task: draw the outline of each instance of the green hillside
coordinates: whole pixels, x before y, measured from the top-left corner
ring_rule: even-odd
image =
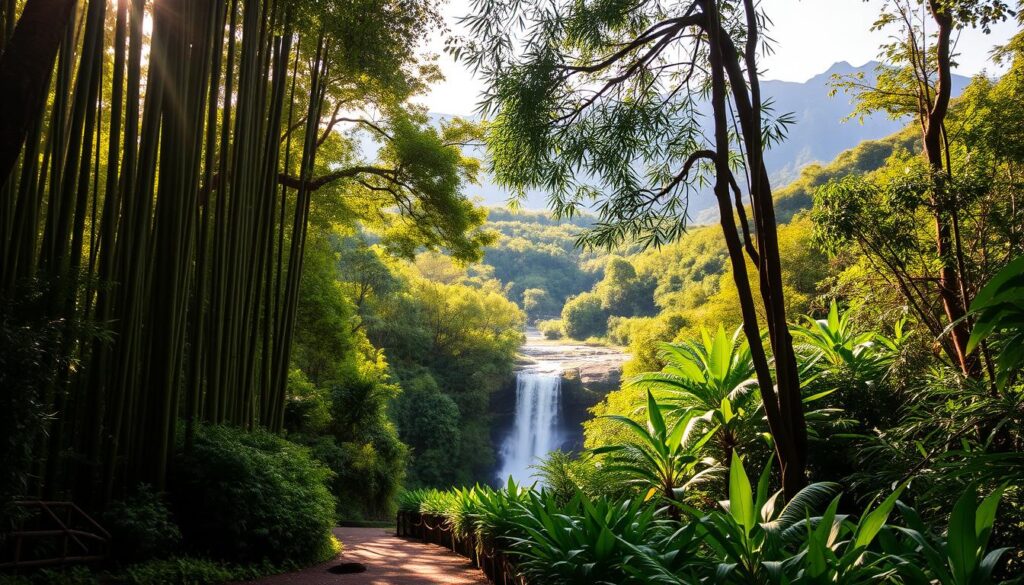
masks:
[[[524,307],[530,320],[557,318],[564,314],[587,324],[569,323],[569,328],[579,336],[600,338],[630,346],[636,358],[633,368],[650,367],[656,342],[685,337],[701,326],[714,323],[723,318],[738,322],[739,316],[728,295],[728,260],[725,244],[717,225],[694,225],[682,239],[657,249],[579,250],[575,241],[595,219],[585,214],[565,223],[545,213],[491,208],[486,226],[500,233],[498,241],[486,250],[484,263],[494,268],[493,276],[505,285],[508,296]],[[780,241],[792,253],[790,274],[793,278],[792,305],[795,310],[808,309],[827,260],[810,246],[811,226],[805,212],[811,208],[815,190],[833,179],[876,172],[895,152],[920,150],[920,139],[915,128],[909,127],[881,140],[866,141],[846,151],[826,165],[812,164],[803,169],[799,178],[775,193],[776,209],[781,226]],[[611,257],[629,266],[635,277],[605,279],[605,267]],[[526,290],[533,291],[525,301]],[[702,223],[711,223],[706,215]]]

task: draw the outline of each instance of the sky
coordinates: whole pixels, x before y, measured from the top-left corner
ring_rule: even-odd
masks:
[[[877,16],[883,0],[762,0],[762,6],[773,23],[767,34],[776,41],[774,54],[764,59],[765,79],[802,82],[828,69],[833,63],[844,61],[859,66],[877,57],[879,45],[887,41],[886,32],[870,32],[870,28]],[[443,53],[443,37],[435,34],[426,50],[439,54],[439,64],[447,80],[434,86],[428,94],[417,100],[433,112],[466,116],[474,113],[482,85],[466,68]],[[990,49],[1010,38],[1016,30],[1016,22],[1012,20],[994,26],[990,36],[974,30],[963,31],[956,47],[959,53],[957,73],[970,76],[985,70],[991,73],[999,73],[988,60]],[[441,9],[450,29],[458,31],[456,19],[469,12],[469,0],[451,0]]]

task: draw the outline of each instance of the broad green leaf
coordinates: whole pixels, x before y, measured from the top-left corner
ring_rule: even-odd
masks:
[[[648,420],[653,428],[653,432],[660,437],[664,437],[666,430],[665,422],[660,410],[660,406],[655,399],[652,392],[648,389],[647,393],[648,415]]]
[[[825,545],[812,528],[809,520],[806,524],[807,528],[807,554],[805,557],[805,564],[808,574],[812,579],[816,579],[822,576],[827,569],[825,557]]]
[[[755,506],[757,510],[762,510],[762,521],[767,521],[771,518],[764,517],[764,512],[763,508],[769,497],[771,475],[774,458],[769,457],[767,462],[759,478]]]
[[[598,537],[594,547],[595,555],[598,559],[603,559],[608,557],[615,548],[616,538],[614,534],[609,530],[607,526],[603,526]]]
[[[989,538],[996,516],[998,507],[1002,496],[1005,490],[1005,486],[1001,486],[983,500],[977,508],[975,522],[975,530],[978,540],[977,546],[980,552],[987,548]]]
[[[687,433],[689,425],[693,417],[693,413],[688,413],[687,415],[677,421],[666,441],[667,446],[672,450],[676,450],[681,448],[683,441],[683,437]]]
[[[721,400],[720,408],[722,413],[723,424],[728,424],[734,417],[730,400],[727,396]]]
[[[977,502],[975,489],[973,485],[963,493],[954,506],[950,517],[947,538],[947,551],[954,577],[958,583],[968,583],[973,572],[977,561],[977,544],[976,521]]]
[[[718,381],[724,380],[727,374],[731,363],[732,343],[726,334],[723,326],[720,323],[717,332],[710,348],[709,363],[709,369],[710,377]]]
[[[1024,273],[1024,256],[1020,256],[1009,263],[994,276],[990,280],[976,295],[971,305],[971,310],[976,311],[982,309],[992,302],[997,298],[1000,292],[1005,292],[1004,286],[1013,279],[1018,277]]]
[[[838,304],[834,299],[830,304],[829,312],[827,322],[829,328],[834,331],[838,329],[840,324],[838,314]]]
[[[734,451],[730,467],[729,493],[730,513],[736,522],[744,528],[745,534],[749,534],[757,522],[753,505],[753,496],[750,483],[739,457]]]
[[[791,526],[799,522],[809,514],[815,514],[817,510],[841,491],[839,484],[828,482],[818,482],[807,486],[790,499],[776,521],[779,527],[784,528]]]
[[[909,482],[904,482],[877,507],[869,513],[865,514],[861,519],[857,527],[853,544],[853,549],[859,549],[868,546],[885,524],[899,496],[905,489]]]
[[[992,550],[983,558],[979,564],[977,573],[975,576],[975,582],[980,583],[989,583],[991,580],[991,576],[1003,555],[1013,549],[1007,547]]]

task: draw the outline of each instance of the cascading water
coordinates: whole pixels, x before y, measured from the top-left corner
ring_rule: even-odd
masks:
[[[498,476],[499,481],[506,481],[510,475],[519,483],[531,483],[533,472],[529,467],[560,446],[559,430],[561,405],[561,372],[549,373],[523,371],[517,374],[516,406],[513,430],[501,449],[502,466]]]

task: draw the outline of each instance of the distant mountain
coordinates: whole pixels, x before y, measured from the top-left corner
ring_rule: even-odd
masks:
[[[797,178],[801,169],[811,163],[827,163],[844,151],[866,140],[877,140],[895,133],[906,125],[907,120],[892,120],[884,115],[873,115],[862,120],[843,121],[854,110],[849,98],[841,93],[830,99],[828,83],[833,74],[845,74],[864,73],[866,83],[874,83],[876,62],[869,62],[857,68],[846,62],[840,62],[803,83],[769,80],[763,81],[761,85],[763,95],[773,100],[774,116],[792,112],[795,123],[789,127],[787,139],[766,153],[765,161],[775,186],[782,186]],[[490,206],[503,206],[509,197],[509,192],[496,185],[491,178],[484,176],[480,186],[469,186],[468,194],[481,198],[484,204]],[[712,194],[708,192],[698,194],[690,203],[690,217],[705,219],[714,215],[701,212],[715,206]],[[540,191],[530,191],[522,204],[526,210],[547,209],[547,195]],[[968,77],[954,76],[953,95],[959,95],[970,81]],[[432,114],[432,118],[439,121],[450,117],[442,114]]]

